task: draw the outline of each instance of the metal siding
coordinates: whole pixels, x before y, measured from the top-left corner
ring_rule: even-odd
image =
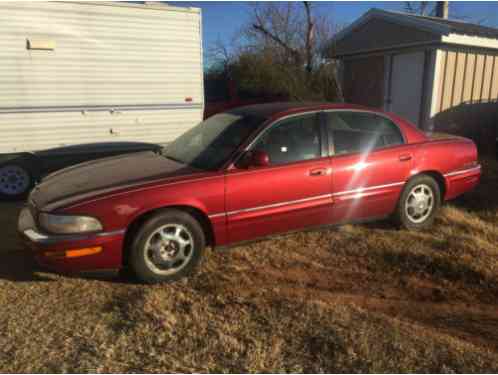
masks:
[[[440,112],[450,109],[464,103],[477,103],[498,100],[498,57],[491,54],[480,53],[465,51],[457,51],[441,50],[443,58],[439,62],[439,68],[442,73],[435,84],[439,84],[440,90],[437,96],[438,110],[433,116]]]
[[[482,83],[480,99],[482,100],[486,100],[486,101],[490,99],[489,96],[491,83],[493,64],[493,56],[486,55],[485,57],[484,68],[483,78]]]
[[[473,76],[475,67],[476,55],[472,53],[468,53],[467,58],[465,71],[465,75],[463,78],[464,84],[464,88],[463,93],[462,102],[468,102],[472,100]]]
[[[493,64],[494,68],[493,72],[491,88],[490,93],[490,100],[498,100],[498,56],[493,56],[494,60]]]
[[[443,68],[443,61],[445,56],[442,50],[438,49],[433,52],[434,57],[433,66],[431,69],[433,71],[432,90],[430,96],[430,110],[429,117],[427,120],[429,124],[432,120],[433,116],[438,112],[439,108],[439,102],[440,94],[442,87],[442,80],[441,78],[444,73]],[[433,124],[430,125],[433,126]]]
[[[456,52],[448,52],[446,58],[446,64],[443,91],[441,110],[445,110],[451,107],[452,105],[451,101],[453,89],[455,69],[456,56]]]
[[[432,112],[433,116],[441,111],[443,93],[445,77],[446,73],[447,52],[442,50],[438,50],[439,54],[438,64],[439,72],[438,78],[437,82],[434,83],[437,88],[437,97],[435,101],[435,105],[436,111]]]
[[[97,141],[126,140],[168,142],[202,119],[203,109],[203,94],[201,34],[201,16],[199,10],[170,7],[129,6],[80,3],[25,2],[2,2],[0,6],[0,33],[2,37],[0,44],[0,110],[37,107],[100,106],[118,107],[124,105],[149,105],[186,104],[186,97],[191,98],[193,108],[184,108],[113,112],[108,110],[93,112],[78,112],[18,114],[0,113],[0,152],[32,150],[67,144]],[[55,41],[55,50],[27,50],[26,45],[28,38]],[[110,129],[119,134],[113,136]]]
[[[481,100],[481,92],[482,82],[484,70],[484,60],[485,56],[481,54],[476,54],[475,72],[473,80],[472,101],[476,101],[477,102]]]
[[[191,109],[142,111],[125,111],[115,114],[105,111],[81,113],[80,112],[26,113],[2,114],[2,137],[0,143],[3,147],[0,152],[17,152],[29,149],[39,150],[61,145],[68,145],[78,143],[83,143],[115,141],[138,141],[158,143],[167,143],[193,125],[193,119],[201,119],[203,111],[200,107]]]
[[[458,104],[462,101],[462,97],[463,87],[465,81],[464,79],[465,63],[466,53],[458,52],[456,56],[454,82],[453,90],[452,95],[452,104],[453,106]]]

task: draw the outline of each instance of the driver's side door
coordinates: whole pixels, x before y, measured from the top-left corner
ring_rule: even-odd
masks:
[[[271,126],[258,137],[249,150],[261,150],[269,155],[270,165],[262,167],[235,167],[228,170],[226,177],[226,205],[229,242],[237,242],[252,239],[275,233],[328,223],[331,219],[332,213],[331,189],[332,185],[330,160],[327,154],[326,140],[323,126],[320,122],[318,113],[296,115],[279,121]]]

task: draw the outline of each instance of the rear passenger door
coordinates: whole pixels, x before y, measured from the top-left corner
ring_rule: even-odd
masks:
[[[381,217],[389,214],[394,211],[399,196],[405,182],[409,177],[412,163],[411,146],[405,144],[404,138],[398,126],[388,118],[372,112],[356,111],[331,111],[325,113],[326,126],[329,136],[329,144],[331,156],[332,176],[333,221],[343,221]]]

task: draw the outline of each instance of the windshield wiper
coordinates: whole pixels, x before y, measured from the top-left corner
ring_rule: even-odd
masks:
[[[181,160],[166,154],[162,154],[162,156],[164,156],[166,158],[182,164],[185,164],[185,162]]]

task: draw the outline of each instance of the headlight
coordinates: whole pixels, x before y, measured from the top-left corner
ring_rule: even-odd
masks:
[[[56,215],[44,213],[40,213],[39,218],[40,226],[45,230],[51,233],[64,234],[82,233],[99,231],[103,229],[101,223],[96,219],[92,217],[67,215]]]

